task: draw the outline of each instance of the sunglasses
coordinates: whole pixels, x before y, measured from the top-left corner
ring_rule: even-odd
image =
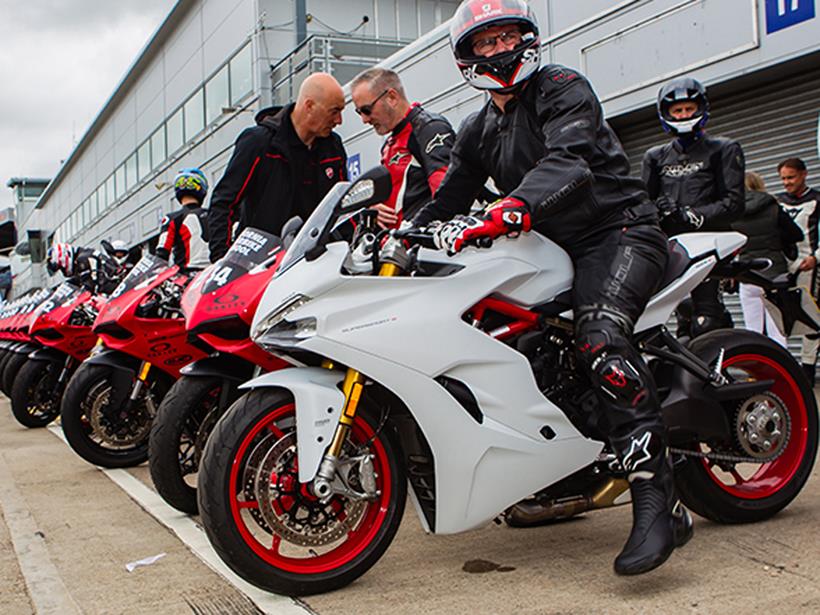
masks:
[[[355,108],[356,113],[362,116],[370,116],[376,103],[389,92],[389,88],[383,91],[378,97],[369,104],[359,107]]]

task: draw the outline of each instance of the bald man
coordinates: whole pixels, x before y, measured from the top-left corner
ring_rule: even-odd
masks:
[[[284,222],[297,215],[306,219],[335,183],[346,178],[346,155],[340,137],[332,130],[343,122],[341,116],[345,101],[341,86],[330,74],[314,73],[302,83],[296,102],[283,107],[269,107],[256,114],[256,126],[245,129],[238,137],[224,174],[214,189],[210,203],[208,220],[211,236],[209,245],[211,263],[224,255],[241,229],[250,226],[279,236]]]

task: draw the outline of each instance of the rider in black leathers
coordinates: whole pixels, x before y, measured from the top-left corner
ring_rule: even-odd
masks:
[[[56,243],[48,249],[46,261],[47,271],[52,275],[58,271],[62,273],[68,282],[84,287],[94,293],[110,294],[118,284],[118,273],[119,267],[114,259],[102,251],[92,248],[81,247],[77,248],[65,243]]]
[[[731,140],[706,134],[704,128],[709,116],[709,104],[705,88],[696,80],[689,78],[678,78],[664,85],[659,92],[657,108],[661,123],[665,130],[675,135],[674,139],[664,145],[651,148],[644,156],[642,174],[651,199],[655,201],[662,219],[662,228],[670,235],[695,231],[732,231],[731,222],[742,217],[745,197],[744,177],[745,167],[743,152],[739,144]],[[731,319],[719,296],[719,279],[708,279],[692,291],[692,311],[691,335],[696,336],[713,329],[731,325]]]
[[[657,567],[692,535],[692,521],[676,496],[653,377],[631,341],[633,327],[654,290],[650,282],[661,280],[667,259],[667,242],[640,180],[629,176],[629,164],[619,141],[604,120],[601,105],[587,80],[574,70],[555,65],[540,67],[540,48],[537,23],[527,3],[520,0],[471,0],[462,3],[452,19],[451,42],[462,75],[472,86],[490,91],[491,101],[465,121],[453,146],[450,167],[434,199],[413,221],[415,225],[433,227],[436,244],[452,253],[476,242],[535,229],[561,245],[571,257],[575,268],[573,299],[577,358],[587,371],[598,396],[610,442],[627,473],[633,500],[633,528],[625,547],[614,563],[619,574],[638,574]],[[489,176],[504,196],[479,217],[463,216]],[[437,226],[434,220],[450,220]]]

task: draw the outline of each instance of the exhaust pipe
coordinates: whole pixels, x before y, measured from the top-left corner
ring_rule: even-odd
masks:
[[[587,511],[615,506],[629,502],[629,483],[624,479],[611,478],[590,494],[569,497],[556,500],[548,500],[542,502],[535,498],[523,500],[508,509],[505,513],[505,522],[512,527],[533,527],[547,524],[572,517]]]

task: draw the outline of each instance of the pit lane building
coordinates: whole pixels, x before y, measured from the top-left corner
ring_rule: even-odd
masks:
[[[172,209],[170,182],[176,170],[187,165],[204,167],[213,183],[221,176],[236,135],[253,121],[253,112],[266,105],[290,101],[305,75],[324,69],[345,84],[360,70],[379,62],[399,72],[411,98],[448,117],[455,126],[484,101],[484,95],[466,86],[457,73],[449,49],[446,22],[459,2],[438,0],[224,0],[179,0],[153,36],[38,201],[35,211],[19,234],[40,230],[45,242],[59,240],[94,246],[103,238],[120,238],[132,244],[155,238],[162,215]],[[661,83],[678,75],[689,74],[707,84],[712,105],[711,132],[740,140],[745,150],[748,168],[762,173],[772,193],[780,190],[775,164],[786,156],[802,156],[815,177],[819,176],[818,135],[820,88],[820,22],[814,0],[531,0],[541,26],[544,61],[565,64],[587,74],[603,103],[609,120],[618,133],[637,172],[644,150],[667,139],[655,118],[655,95]],[[381,138],[361,122],[349,104],[339,131],[345,139],[351,175],[377,164]],[[18,291],[45,281],[39,264],[17,274]]]

